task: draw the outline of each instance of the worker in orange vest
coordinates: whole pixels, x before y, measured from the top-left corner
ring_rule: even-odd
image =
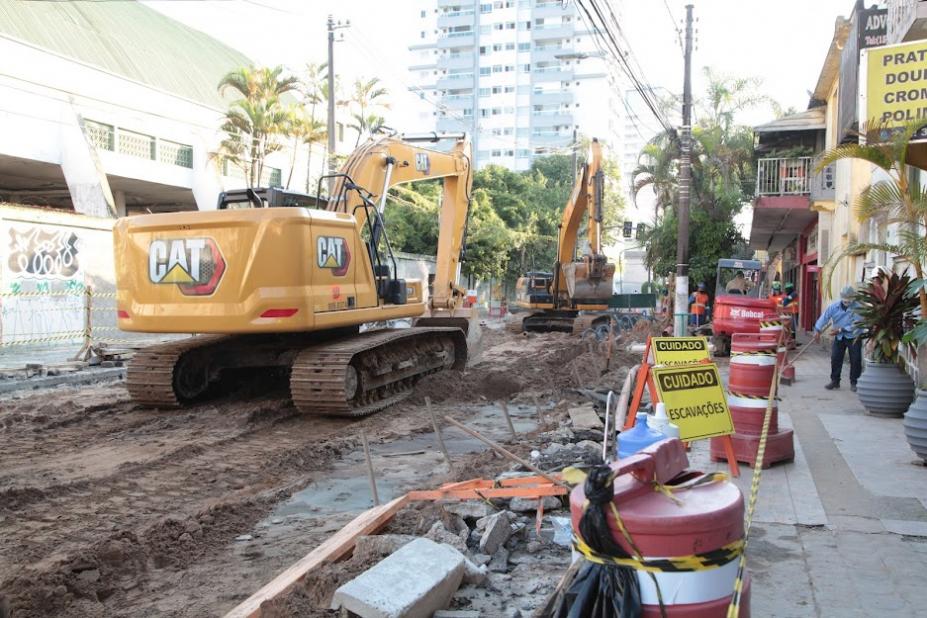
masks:
[[[698,283],[697,290],[689,296],[690,308],[690,324],[697,327],[705,323],[705,317],[707,312],[709,301],[709,296],[706,290],[706,283]]]
[[[785,293],[779,302],[782,312],[791,315],[792,329],[793,338],[797,336],[798,318],[800,303],[798,294],[793,283],[789,282],[785,284]]]
[[[781,285],[780,281],[773,281],[771,285],[771,291],[768,298],[774,301],[778,309],[784,296],[782,292]]]

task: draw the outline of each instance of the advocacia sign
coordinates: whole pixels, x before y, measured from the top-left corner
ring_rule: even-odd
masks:
[[[923,120],[927,126],[927,39],[909,43],[865,49],[861,51],[860,74],[860,110],[860,126],[867,122],[870,127],[877,125],[885,129],[896,129],[913,120]],[[920,129],[916,137],[927,140],[927,127]],[[867,139],[874,140],[881,136],[869,135]]]

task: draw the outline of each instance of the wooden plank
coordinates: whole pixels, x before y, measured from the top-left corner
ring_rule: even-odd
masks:
[[[285,593],[311,570],[326,562],[333,562],[346,555],[353,550],[357,537],[374,533],[389,521],[409,500],[408,494],[382,505],[365,511],[321,544],[314,550],[292,565],[250,597],[226,614],[224,618],[255,618],[261,616],[261,604]]]
[[[505,487],[481,489],[467,489],[443,491],[439,490],[417,491],[409,492],[408,496],[411,501],[433,501],[445,499],[474,500],[494,498],[511,498],[515,497],[538,498],[544,496],[552,496],[565,495],[569,493],[567,488],[550,484],[544,486],[522,487]]]

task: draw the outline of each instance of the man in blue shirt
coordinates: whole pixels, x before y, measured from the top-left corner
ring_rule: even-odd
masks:
[[[824,387],[829,390],[839,388],[842,368],[845,352],[849,349],[850,367],[850,378],[851,390],[855,392],[857,381],[862,372],[862,338],[863,332],[858,323],[859,318],[856,313],[855,290],[851,284],[842,289],[839,300],[829,305],[820,316],[814,326],[814,340],[819,341],[823,329],[830,323],[831,327],[830,334],[834,336],[831,355],[831,382]]]

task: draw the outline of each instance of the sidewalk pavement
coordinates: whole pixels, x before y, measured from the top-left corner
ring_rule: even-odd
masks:
[[[927,616],[927,593],[923,576],[927,571],[927,469],[907,445],[900,420],[868,416],[845,380],[842,389],[829,392],[822,387],[829,381],[830,365],[828,348],[815,346],[796,363],[796,382],[780,388],[779,425],[795,430],[795,460],[763,470],[758,502],[748,543],[748,567],[753,578],[752,616],[781,618],[826,617],[854,618]],[[726,462],[710,462],[707,440],[695,443],[689,456],[694,468],[726,471]],[[737,483],[748,498],[753,470],[743,465]]]

